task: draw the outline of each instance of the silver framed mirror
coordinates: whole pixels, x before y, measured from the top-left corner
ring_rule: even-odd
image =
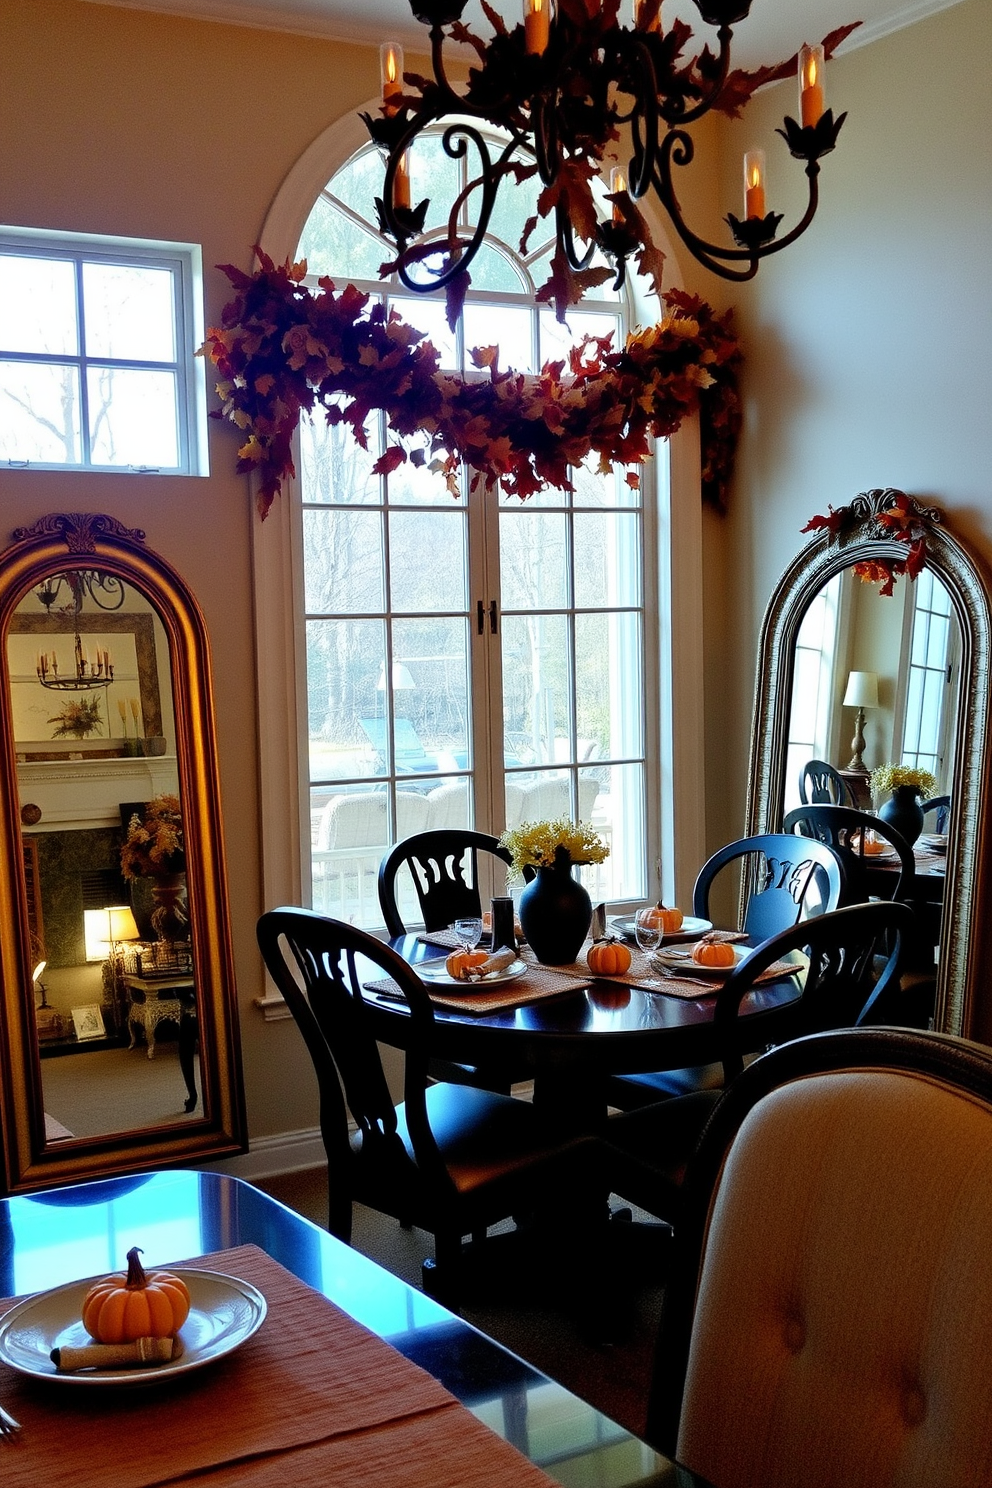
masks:
[[[992,889],[986,797],[992,762],[989,679],[992,656],[992,579],[979,557],[948,529],[945,514],[912,501],[926,532],[926,565],[946,592],[958,631],[953,720],[946,731],[952,777],[942,787],[951,797],[934,1022],[938,1030],[984,1039],[988,1015],[978,994],[988,936],[989,898]],[[748,833],[780,831],[789,782],[789,738],[796,674],[797,642],[805,617],[829,584],[857,563],[905,560],[907,544],[880,534],[878,516],[906,494],[888,487],[859,494],[847,510],[853,518],[840,538],[825,530],[806,545],[785,571],[767,605],[759,643],[749,778]],[[900,577],[897,585],[911,585],[910,578]]]
[[[0,1107],[3,1119],[3,1183],[7,1192],[30,1191],[77,1179],[139,1170],[244,1151],[247,1143],[206,626],[195,598],[169,563],[146,546],[143,534],[104,514],[54,514],[16,533],[0,557],[0,972]]]

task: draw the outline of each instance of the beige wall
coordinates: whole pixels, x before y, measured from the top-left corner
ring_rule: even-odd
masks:
[[[800,530],[810,516],[874,486],[893,485],[943,505],[956,529],[992,561],[992,295],[988,247],[992,237],[992,134],[987,113],[992,63],[992,9],[985,0],[967,1],[828,65],[828,101],[836,112],[850,110],[835,152],[822,161],[822,206],[815,222],[800,243],[762,266],[756,281],[735,294],[746,351],[746,422],[723,558],[730,599],[724,624],[713,624],[707,642],[713,667],[730,655],[738,685],[720,730],[707,726],[710,778],[727,784],[710,798],[712,840],[722,841],[742,828],[756,640],[765,604],[784,565],[806,541]],[[785,112],[796,113],[795,85],[790,81],[757,97],[745,123],[726,131],[723,194],[731,209],[740,194],[741,153],[754,141],[767,149],[770,208],[786,211],[786,226],[797,217],[802,171],[773,132]]]

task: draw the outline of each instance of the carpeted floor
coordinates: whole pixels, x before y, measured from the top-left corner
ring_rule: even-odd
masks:
[[[202,1118],[202,1104],[187,1116],[183,1108],[187,1094],[174,1045],[158,1043],[154,1059],[149,1060],[144,1047],[84,1051],[63,1057],[42,1059],[42,1083],[46,1113],[65,1126],[73,1136],[83,1137]],[[201,1086],[198,1061],[195,1066],[198,1092]]]
[[[518,1274],[512,1286],[487,1283],[469,1290],[461,1308],[465,1319],[635,1433],[643,1435],[654,1342],[661,1305],[664,1245],[660,1242],[635,1270],[625,1266],[623,1275],[604,1276],[599,1268],[590,1268],[579,1296],[555,1297],[554,1277],[544,1273],[522,1298]],[[419,1287],[421,1262],[432,1253],[432,1237],[421,1229],[403,1230],[396,1221],[359,1205],[355,1205],[353,1246],[410,1284]],[[320,1168],[257,1181],[257,1186],[325,1228],[327,1221],[327,1170]],[[593,1339],[595,1304],[605,1296],[611,1297],[608,1309],[616,1341],[604,1346]],[[492,1236],[513,1229],[509,1224],[490,1230]]]

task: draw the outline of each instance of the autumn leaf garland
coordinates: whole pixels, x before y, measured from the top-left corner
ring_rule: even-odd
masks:
[[[456,492],[459,464],[471,467],[473,491],[482,483],[498,482],[504,492],[525,498],[547,485],[570,492],[569,468],[596,454],[601,470],[642,464],[649,454],[649,438],[673,435],[687,415],[700,411],[703,440],[704,495],[722,506],[740,419],[736,380],[741,354],[727,314],[718,315],[700,299],[672,289],[663,296],[666,313],[660,323],[629,337],[621,350],[612,349],[611,338],[586,338],[564,362],[548,362],[537,375],[499,369],[497,347],[479,348],[471,356],[482,376],[468,380],[440,369],[438,352],[422,334],[352,284],[337,292],[331,279],[321,278],[315,293],[305,284],[306,262],[278,266],[257,247],[258,268],[250,275],[230,265],[222,267],[237,292],[199,350],[216,366],[222,409],[212,416],[227,418],[247,436],[238,453],[238,471],[258,474],[257,506],[263,519],[287,477],[295,474],[291,441],[302,414],[321,404],[328,424],[347,423],[361,447],[367,448],[366,421],[381,409],[394,436],[420,443],[408,453],[405,443],[392,443],[372,468],[385,475],[408,459],[419,465],[429,461]]]

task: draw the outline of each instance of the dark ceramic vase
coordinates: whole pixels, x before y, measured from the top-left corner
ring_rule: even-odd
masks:
[[[189,920],[186,899],[186,874],[178,872],[155,877],[152,882],[152,899],[155,906],[151,913],[150,919],[159,940],[174,942],[187,940],[189,936]]]
[[[525,888],[519,898],[518,911],[522,932],[539,962],[550,965],[562,965],[574,962],[588,933],[592,915],[591,900],[585,888],[571,876],[572,864],[568,854],[559,849],[554,866],[538,867],[536,876]]]
[[[907,785],[894,787],[890,799],[879,808],[878,816],[899,832],[911,846],[917,841],[924,827],[924,816],[916,787]]]

